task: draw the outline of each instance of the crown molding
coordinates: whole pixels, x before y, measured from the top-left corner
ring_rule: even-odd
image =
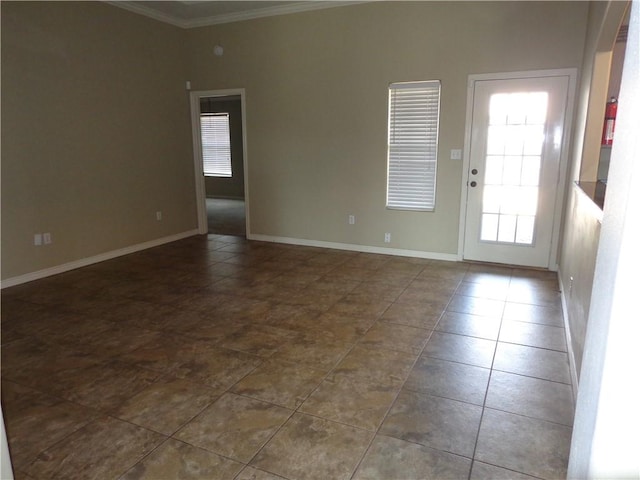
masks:
[[[165,14],[150,8],[142,6],[138,4],[126,1],[109,0],[105,0],[106,3],[119,8],[138,14],[166,23],[183,28],[188,28],[188,22],[170,15]]]
[[[193,19],[183,19],[168,15],[140,4],[126,1],[122,1],[106,0],[108,4],[167,23],[171,24],[178,27],[187,29],[243,21],[260,18],[312,11],[364,3],[368,3],[371,0],[333,1],[309,1],[293,2],[289,4],[256,9],[248,11],[225,14]]]

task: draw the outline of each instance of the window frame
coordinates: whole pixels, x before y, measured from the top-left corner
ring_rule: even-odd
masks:
[[[230,116],[229,112],[219,112],[203,113],[201,112],[199,117],[200,121],[200,141],[202,152],[203,175],[206,177],[229,178],[233,178],[233,171],[231,145],[231,139]],[[226,124],[221,131],[214,131],[219,127],[212,125],[212,133],[217,134],[224,135],[226,129],[226,142],[222,142],[221,147],[213,147],[209,148],[205,141],[205,122],[202,121],[209,118],[226,118]],[[222,158],[216,158],[215,155],[221,155],[229,160]],[[209,158],[210,153],[214,155],[214,158]],[[222,151],[215,151],[219,148]],[[219,139],[213,139],[214,142]]]
[[[387,179],[386,208],[394,210],[421,211],[434,212],[436,207],[437,167],[441,96],[441,80],[428,80],[426,81],[398,82],[389,84],[388,92]],[[409,108],[422,109],[423,116],[409,115]],[[425,129],[422,142],[415,130]],[[423,177],[416,183],[416,173]],[[411,96],[415,97],[412,101]]]

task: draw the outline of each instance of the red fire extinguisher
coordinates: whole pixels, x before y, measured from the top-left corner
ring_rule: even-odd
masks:
[[[606,145],[608,146],[612,145],[614,136],[615,124],[617,112],[617,101],[615,97],[611,97],[610,101],[606,103],[605,118],[602,137],[602,145]]]

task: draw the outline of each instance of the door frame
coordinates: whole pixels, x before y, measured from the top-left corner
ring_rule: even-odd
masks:
[[[240,96],[241,105],[244,179],[245,225],[246,237],[248,238],[250,234],[249,204],[248,159],[246,124],[246,94],[244,88],[233,89],[197,91],[190,91],[191,128],[192,132],[194,173],[197,214],[197,229],[199,234],[206,234],[208,230],[205,183],[203,172],[203,164],[200,125],[200,98]]]
[[[561,220],[564,212],[569,154],[573,133],[572,129],[574,116],[577,73],[577,68],[541,70],[480,74],[472,74],[468,76],[467,91],[467,102],[465,128],[464,149],[461,184],[461,195],[458,244],[458,261],[464,261],[464,246],[467,209],[470,160],[470,153],[472,134],[473,107],[475,87],[476,82],[481,81],[519,79],[549,77],[568,77],[567,101],[565,112],[564,132],[561,147],[558,182],[554,207],[552,238],[549,259],[547,269],[557,271],[559,267],[557,257],[560,238]]]

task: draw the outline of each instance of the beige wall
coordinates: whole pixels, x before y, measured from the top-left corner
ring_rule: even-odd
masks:
[[[185,90],[184,31],[102,3],[68,2],[2,2],[2,279],[10,278],[193,229],[196,223],[188,96]],[[33,234],[51,232],[54,244],[38,247],[33,246]],[[163,221],[156,221],[155,211],[163,211]]]
[[[6,279],[196,228],[196,219],[188,105],[184,82],[190,79],[194,90],[246,88],[251,233],[266,235],[454,254],[457,250],[462,162],[449,160],[449,149],[463,147],[467,76],[472,73],[575,67],[581,63],[588,6],[581,2],[377,2],[189,30],[181,30],[102,3],[66,2],[2,2],[2,279]],[[385,210],[387,86],[390,82],[438,78],[443,82],[437,204],[433,214]],[[33,234],[51,231],[54,242],[51,246],[33,247]],[[214,44],[224,45],[224,57],[212,54]],[[356,215],[356,226],[347,226],[347,214]],[[384,232],[392,232],[392,244],[383,244]],[[154,218],[157,210],[164,212],[161,223]]]
[[[457,252],[462,162],[448,159],[450,149],[463,147],[468,74],[581,66],[588,5],[580,2],[376,2],[359,5],[188,30],[189,49],[191,53],[189,77],[195,90],[246,88],[246,96],[251,234],[257,234],[453,254]],[[443,81],[436,212],[430,213],[385,210],[387,102],[387,89],[389,82],[436,79]],[[213,56],[213,45],[222,44],[225,56]],[[356,225],[347,226],[347,214],[356,215]],[[392,232],[392,244],[384,244],[384,232]]]
[[[625,12],[626,2],[610,1],[590,3],[581,82],[579,88],[570,184],[563,228],[564,232],[559,264],[559,276],[564,288],[563,292],[571,341],[570,346],[576,369],[575,375],[579,377],[589,314],[597,252],[599,246],[602,211],[591,202],[573,182],[579,180],[596,180],[584,173],[596,169],[599,154],[609,69],[608,60],[602,72],[601,58],[611,56],[606,47],[613,48],[618,28]]]

